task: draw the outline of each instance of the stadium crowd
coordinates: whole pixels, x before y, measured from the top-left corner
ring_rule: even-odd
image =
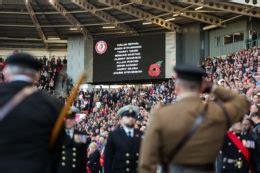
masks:
[[[40,72],[40,79],[38,83],[36,84],[37,88],[41,90],[45,90],[47,92],[52,95],[54,95],[55,87],[57,80],[58,74],[62,69],[63,67],[67,62],[66,58],[64,58],[53,56],[49,59],[45,56],[41,57],[37,57],[41,63],[42,65],[42,69]],[[4,65],[4,59],[2,58],[0,58],[0,84],[4,80],[2,72]]]
[[[43,89],[47,91],[49,93],[53,95],[54,95],[54,92],[57,79],[58,75],[58,73],[62,70],[63,66],[67,63],[66,59],[63,59],[63,60],[59,57],[57,58],[53,57],[49,59],[48,59],[44,56],[45,57],[40,57],[39,59],[41,62],[43,66],[41,72],[41,76],[38,84],[37,85],[38,88],[42,90]]]

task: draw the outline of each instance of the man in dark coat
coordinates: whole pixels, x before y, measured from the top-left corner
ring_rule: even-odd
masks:
[[[30,90],[33,88],[33,83],[39,79],[41,65],[38,60],[28,54],[21,53],[9,56],[6,60],[6,65],[3,71],[5,82],[0,84],[0,118],[0,172],[7,173],[49,173],[56,170],[51,170],[56,167],[57,160],[54,160],[57,156],[58,147],[61,146],[58,142],[51,152],[48,148],[48,144],[52,129],[62,107],[62,103],[41,91],[36,90],[30,94],[14,106],[8,113],[4,114],[4,108],[8,107],[7,104],[19,93],[26,88]]]
[[[86,132],[82,132],[75,129],[74,129],[76,122],[75,117],[76,119],[76,113],[80,112],[79,111],[76,107],[73,106],[70,111],[65,121],[65,138],[62,147],[62,149],[58,173],[86,173],[87,152],[87,148],[90,142],[90,138],[87,136]]]
[[[252,119],[253,119],[256,126],[255,127],[253,130],[253,134],[252,134],[255,141],[256,146],[255,146],[256,148],[253,154],[253,163],[254,161],[253,165],[255,169],[255,171],[256,173],[260,173],[260,111],[256,112],[255,111],[252,115]]]
[[[137,167],[139,155],[139,150],[142,136],[142,132],[137,129],[134,129],[135,123],[137,118],[139,114],[139,109],[135,106],[129,105],[122,108],[118,111],[118,115],[122,117],[121,120],[121,126],[110,133],[105,148],[105,158],[104,169],[105,173],[137,173]]]

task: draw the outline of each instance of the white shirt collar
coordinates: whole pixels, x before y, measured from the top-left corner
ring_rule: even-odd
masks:
[[[127,137],[130,131],[131,137],[135,136],[134,135],[134,128],[129,128],[124,125],[123,124],[123,128],[127,135]]]
[[[11,80],[12,81],[22,81],[29,82],[33,82],[33,80],[29,77],[25,75],[14,75]]]
[[[68,135],[69,135],[71,139],[73,137],[74,129],[72,128],[68,129],[66,129],[67,136]]]

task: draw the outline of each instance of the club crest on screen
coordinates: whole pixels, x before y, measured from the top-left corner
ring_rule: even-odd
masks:
[[[102,41],[98,41],[95,46],[95,49],[98,54],[104,54],[106,52],[107,48],[107,43],[105,41],[101,40]]]

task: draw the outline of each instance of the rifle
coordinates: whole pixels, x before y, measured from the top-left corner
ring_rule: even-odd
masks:
[[[80,86],[86,78],[86,77],[85,73],[82,73],[79,78],[79,79],[74,87],[73,87],[69,96],[66,100],[66,103],[61,111],[55,124],[52,130],[50,139],[49,144],[49,148],[51,149],[53,148],[56,141],[60,132],[61,132],[64,122],[64,120],[68,114],[69,111],[77,95],[78,91],[80,87]]]

